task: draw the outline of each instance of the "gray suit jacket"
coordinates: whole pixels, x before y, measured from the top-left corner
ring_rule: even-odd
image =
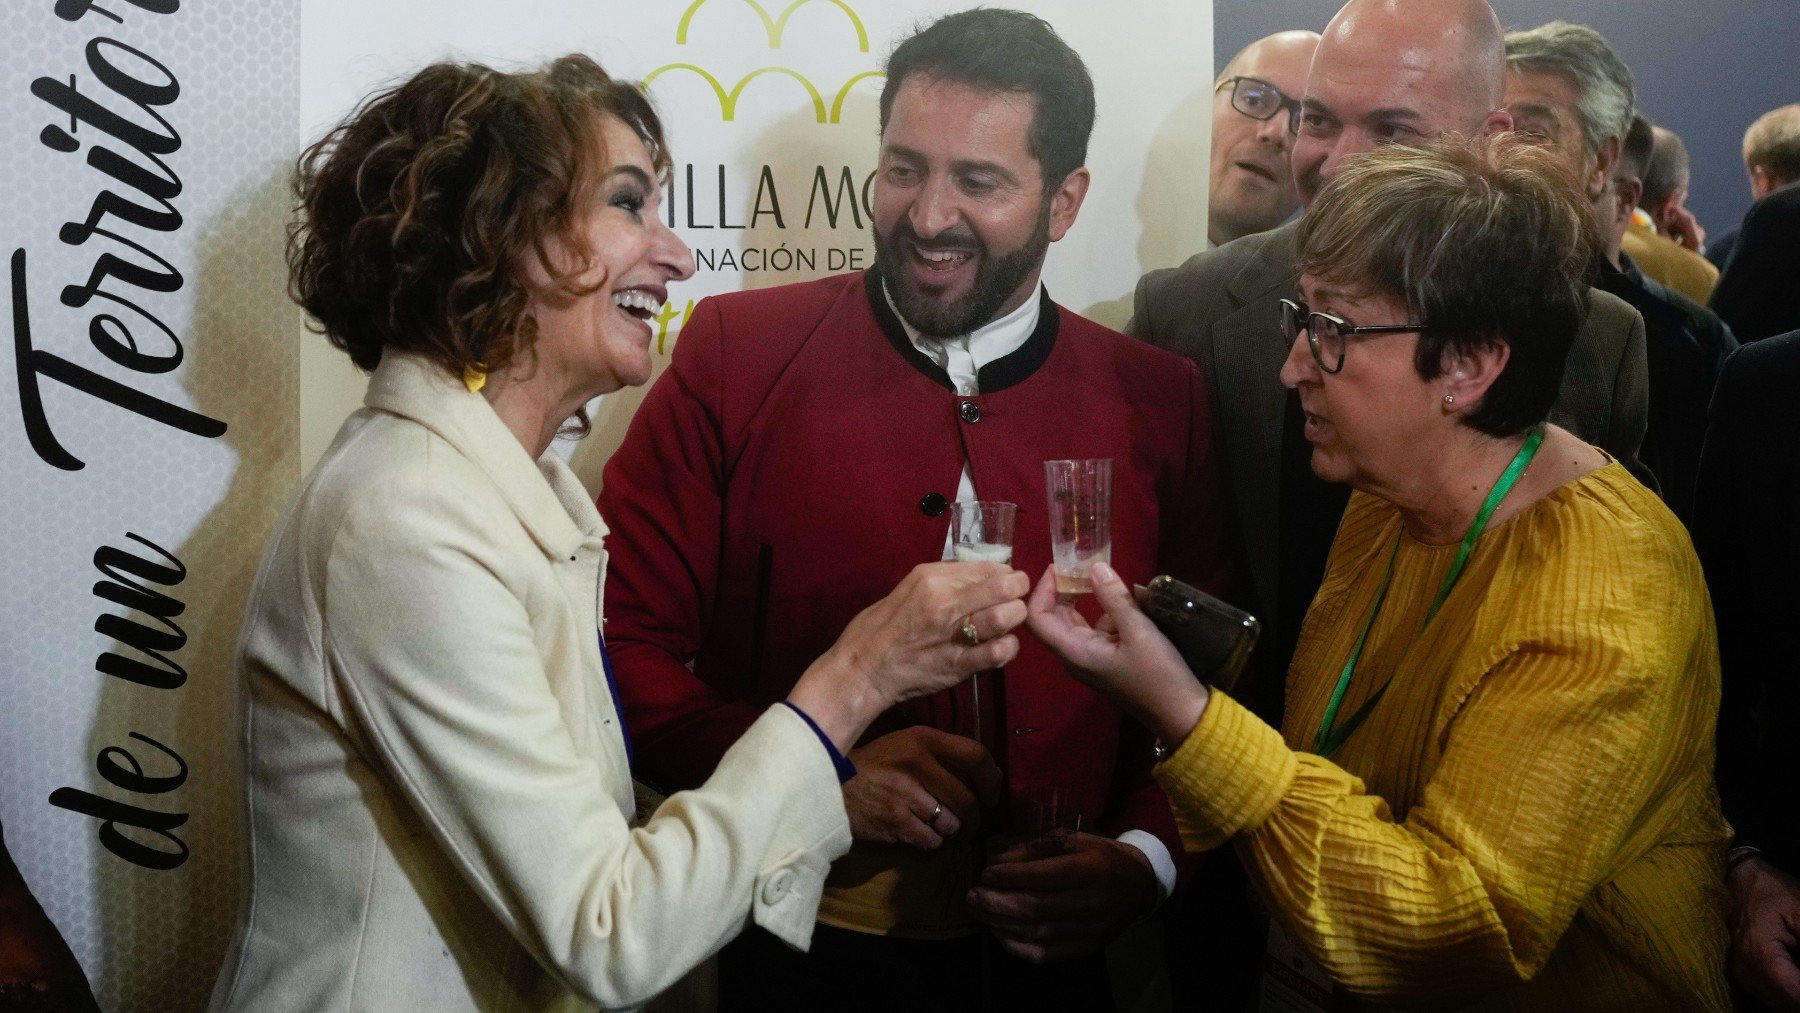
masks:
[[[1128,333],[1195,360],[1211,387],[1219,417],[1216,427],[1250,575],[1260,603],[1271,613],[1278,598],[1280,460],[1286,392],[1277,376],[1292,343],[1280,334],[1278,299],[1291,295],[1298,285],[1296,222],[1197,254],[1178,267],[1149,272],[1138,283]],[[1656,488],[1636,457],[1647,425],[1647,375],[1644,326],[1639,314],[1619,298],[1590,289],[1590,311],[1572,349],[1551,420],[1616,457],[1642,481]]]

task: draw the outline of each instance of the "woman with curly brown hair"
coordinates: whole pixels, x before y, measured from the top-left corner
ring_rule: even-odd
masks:
[[[372,375],[364,408],[350,417],[280,524],[253,591],[237,661],[244,687],[250,885],[242,925],[213,1003],[224,1009],[494,1010],[638,1005],[663,990],[752,919],[800,948],[808,942],[825,870],[850,839],[839,785],[846,751],[874,717],[900,699],[940,689],[1012,658],[1026,578],[999,565],[939,564],[922,567],[867,612],[741,740],[702,788],[672,797],[635,830],[628,747],[599,634],[605,528],[585,490],[548,444],[591,398],[650,377],[649,319],[693,267],[689,252],[656,214],[667,159],[657,118],[639,91],[573,55],[527,74],[440,63],[370,100],[301,158],[289,255],[292,292],[332,341]]]

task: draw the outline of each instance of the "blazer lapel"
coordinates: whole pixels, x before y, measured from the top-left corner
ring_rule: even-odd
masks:
[[[1213,373],[1219,391],[1222,438],[1251,576],[1263,610],[1272,612],[1278,602],[1280,457],[1287,391],[1278,378],[1291,343],[1282,340],[1276,300],[1292,291],[1296,276],[1295,224],[1276,230],[1230,282],[1226,291],[1237,308],[1213,325]]]
[[[366,406],[411,419],[433,431],[485,472],[540,547],[552,558],[567,558],[588,539],[604,537],[605,531],[594,505],[554,451],[547,450],[543,458],[534,462],[481,395],[466,390],[462,382],[428,359],[415,354],[388,351],[372,376],[365,399]]]

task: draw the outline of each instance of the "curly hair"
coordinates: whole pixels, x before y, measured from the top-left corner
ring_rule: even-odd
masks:
[[[330,341],[365,371],[373,371],[388,347],[426,354],[457,376],[469,369],[498,371],[533,343],[537,331],[528,311],[527,257],[534,257],[553,284],[575,292],[573,280],[590,269],[595,254],[578,227],[585,197],[604,171],[603,116],[617,116],[642,138],[659,173],[669,168],[660,121],[638,87],[615,80],[587,56],[568,54],[533,72],[507,73],[474,63],[436,63],[370,98],[299,157],[294,185],[295,215],[288,232],[289,291]],[[556,242],[576,254],[573,268],[558,271],[549,252]]]
[[[1298,228],[1301,271],[1363,292],[1396,298],[1431,329],[1420,333],[1414,365],[1423,380],[1442,376],[1448,351],[1506,344],[1510,357],[1476,409],[1461,418],[1477,430],[1493,436],[1512,436],[1544,420],[1557,397],[1566,359],[1587,310],[1590,273],[1601,249],[1592,212],[1576,181],[1553,152],[1506,134],[1465,139],[1452,136],[1411,147],[1389,146],[1360,157],[1323,189]]]

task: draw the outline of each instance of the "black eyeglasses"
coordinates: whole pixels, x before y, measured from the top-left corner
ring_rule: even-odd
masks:
[[[1300,101],[1285,94],[1272,84],[1252,77],[1234,76],[1220,83],[1215,89],[1215,93],[1226,87],[1232,88],[1231,105],[1235,110],[1254,120],[1266,121],[1285,109],[1288,113],[1287,131],[1292,135],[1298,133],[1301,108]]]
[[[1280,299],[1282,316],[1281,321],[1285,340],[1291,341],[1304,327],[1312,355],[1322,371],[1328,374],[1336,374],[1343,369],[1348,339],[1351,335],[1364,334],[1423,332],[1431,329],[1422,323],[1354,326],[1334,315],[1311,311],[1305,300]]]

